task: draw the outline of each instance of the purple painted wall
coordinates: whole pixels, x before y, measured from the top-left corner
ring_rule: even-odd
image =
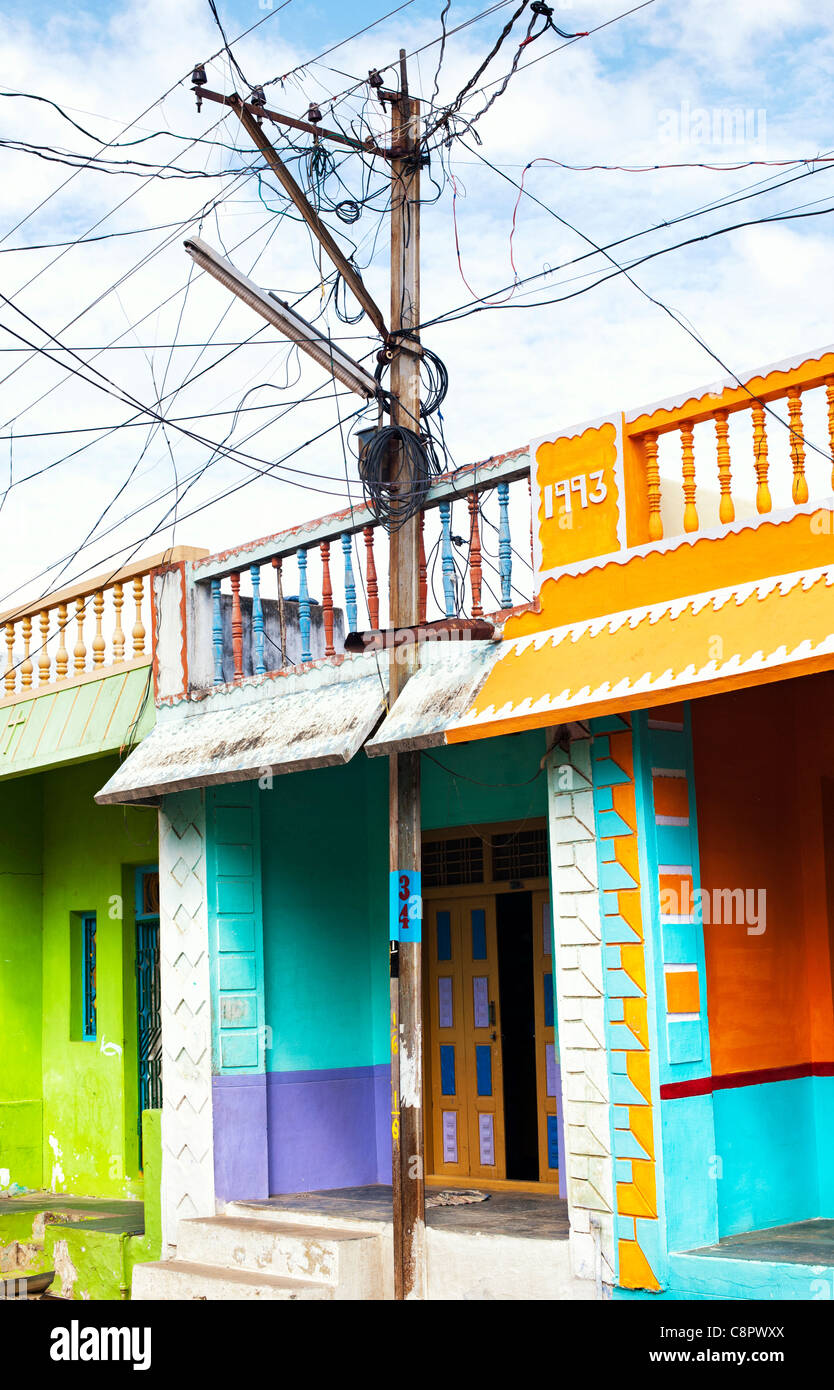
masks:
[[[387,1064],[314,1071],[269,1072],[266,1076],[269,1190],[275,1194],[390,1182],[389,1069]]]
[[[221,1201],[262,1199],[270,1195],[268,1176],[266,1076],[262,1073],[214,1075],[212,1080],[215,1192],[216,1198]]]

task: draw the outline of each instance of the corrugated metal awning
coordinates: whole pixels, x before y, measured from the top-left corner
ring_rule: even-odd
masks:
[[[368,756],[380,756],[399,751],[410,751],[444,744],[446,727],[469,710],[500,656],[503,644],[499,641],[452,640],[425,643],[420,650],[420,668],[409,680],[381,727],[365,746]]]
[[[54,688],[34,689],[30,698],[10,697],[0,705],[0,778],[20,776],[62,765],[87,760],[112,752],[143,737],[153,725],[154,713],[151,673],[149,661],[132,663],[104,675],[89,673],[84,677]]]
[[[386,662],[364,654],[334,665],[328,662],[300,674],[294,673],[207,695],[204,700],[159,711],[157,726],[95,797],[99,804],[142,802],[185,789],[260,778],[267,769],[274,775],[349,762],[383,716],[387,694]]]

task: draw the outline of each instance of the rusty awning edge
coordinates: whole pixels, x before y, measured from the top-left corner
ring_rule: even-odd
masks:
[[[220,708],[202,709],[174,718],[161,719],[148,737],[134,750],[94,799],[99,804],[130,804],[193,788],[259,779],[266,773],[276,775],[349,763],[383,717],[388,685],[373,664],[372,674],[366,665],[349,679],[338,678],[327,684],[297,681],[291,692],[242,702],[228,701]]]
[[[465,641],[430,642],[420,648],[420,669],[410,679],[378,731],[365,745],[367,756],[374,757],[441,746],[446,742],[445,732],[449,724],[469,710],[499,657],[502,645],[500,641]]]

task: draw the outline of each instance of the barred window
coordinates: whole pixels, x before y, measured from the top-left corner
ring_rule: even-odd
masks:
[[[499,882],[548,877],[547,835],[544,827],[494,834],[492,838],[492,876],[494,881]]]
[[[422,847],[422,872],[424,887],[431,888],[484,883],[484,844],[480,836],[425,841]]]

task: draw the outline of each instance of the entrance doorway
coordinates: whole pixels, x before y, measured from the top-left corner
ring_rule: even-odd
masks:
[[[424,940],[426,1051],[427,1149],[428,1173],[447,1184],[530,1185],[555,1191],[558,1185],[558,1076],[546,835],[543,822],[521,827],[483,827],[477,836],[461,837],[459,832],[434,833],[423,838],[423,876],[426,918]]]
[[[162,1066],[159,919],[159,868],[155,865],[136,870],[136,898],[135,911],[136,933],[137,1023],[138,1058],[138,1110],[137,1123],[140,1140],[140,1163],[142,1143],[142,1111],[152,1109],[160,1109],[162,1104]]]

